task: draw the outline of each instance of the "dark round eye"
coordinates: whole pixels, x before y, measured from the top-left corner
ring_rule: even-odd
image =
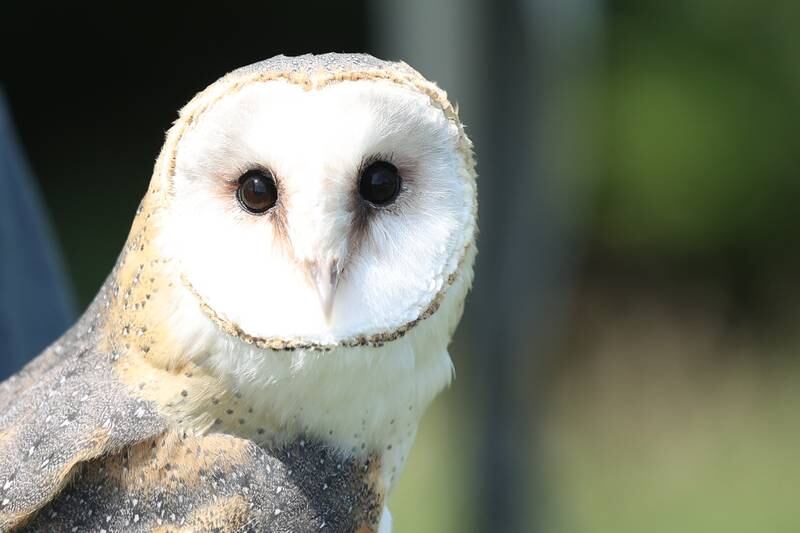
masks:
[[[256,169],[245,172],[239,179],[239,185],[236,195],[239,202],[242,207],[249,212],[255,214],[260,214],[265,212],[274,206],[277,200],[278,194],[277,188],[274,179],[271,174],[267,171],[259,169]]]
[[[371,164],[364,169],[361,176],[359,186],[359,192],[362,198],[376,206],[382,206],[387,205],[394,201],[400,191],[401,183],[401,179],[395,166],[385,161],[378,161]]]

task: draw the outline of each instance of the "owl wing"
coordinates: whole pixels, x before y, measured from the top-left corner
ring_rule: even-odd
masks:
[[[131,396],[124,385],[114,377],[112,357],[97,350],[95,321],[100,317],[96,302],[78,323],[63,337],[14,377],[0,385],[0,530],[4,531],[20,524],[50,502],[73,477],[80,463],[114,452],[163,432],[167,423],[151,403]]]
[[[297,443],[274,452],[267,452],[250,441],[223,434],[188,436],[170,433],[138,444],[116,454],[87,463],[79,476],[25,526],[25,532],[74,531],[183,531],[354,532],[365,533],[376,530],[383,503],[364,480],[375,471],[374,464],[340,460],[322,446]]]
[[[341,457],[322,445],[301,440],[269,451],[248,440],[224,434],[189,436],[167,428],[165,421],[148,402],[130,396],[110,373],[109,363],[91,352],[82,352],[45,372],[37,384],[23,392],[0,421],[0,531],[151,531],[162,527],[166,530],[207,531],[376,532],[384,502],[378,480],[379,460],[359,460]]]

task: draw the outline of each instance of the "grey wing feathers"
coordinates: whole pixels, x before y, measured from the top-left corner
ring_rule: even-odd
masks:
[[[110,457],[86,465],[80,477],[23,529],[27,532],[100,530],[132,532],[157,530],[186,531],[352,532],[377,523],[383,505],[362,481],[369,464],[338,460],[323,447],[297,444],[275,453],[268,453],[251,442],[226,435],[217,434],[199,438],[187,437],[146,442],[120,456]]]
[[[71,477],[76,465],[162,432],[166,423],[151,403],[130,396],[125,388],[114,376],[110,357],[96,352],[91,326],[83,319],[74,329],[3,387],[3,410],[0,416],[0,530],[5,530],[23,521],[49,502]],[[80,326],[90,333],[84,336],[75,331]]]
[[[163,420],[151,405],[126,395],[121,384],[104,375],[107,369],[96,367],[94,358],[82,357],[54,367],[48,371],[37,385],[27,390],[0,421],[0,511],[0,529],[16,524],[36,511],[54,497],[69,479],[76,465],[163,431]]]

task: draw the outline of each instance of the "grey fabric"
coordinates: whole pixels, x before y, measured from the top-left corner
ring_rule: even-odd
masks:
[[[16,371],[58,337],[75,321],[75,308],[71,294],[67,287],[62,265],[44,216],[44,211],[33,182],[33,178],[15,135],[2,91],[0,91],[0,381]]]

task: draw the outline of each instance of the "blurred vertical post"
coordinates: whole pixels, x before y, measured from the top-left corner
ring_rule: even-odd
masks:
[[[466,374],[473,404],[468,408],[482,433],[476,451],[474,530],[490,532],[533,532],[541,529],[542,494],[536,461],[536,431],[535,370],[550,353],[559,330],[572,259],[564,225],[569,219],[570,205],[563,202],[562,187],[580,167],[582,134],[569,104],[596,51],[600,0],[411,0],[403,2],[372,0],[372,42],[383,57],[405,60],[446,89],[455,102],[475,144],[479,163],[480,240],[475,286],[460,333],[461,343],[473,356]]]

